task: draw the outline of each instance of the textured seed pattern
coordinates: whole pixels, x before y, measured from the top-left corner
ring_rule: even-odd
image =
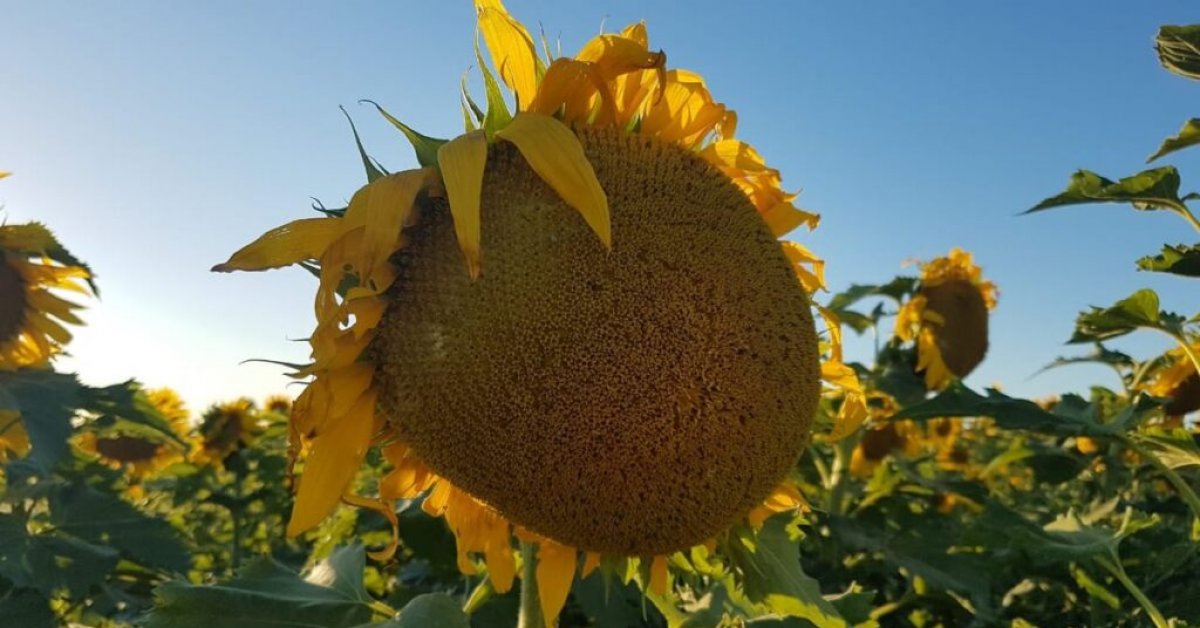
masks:
[[[952,279],[936,285],[927,287],[922,290],[927,300],[927,308],[941,315],[945,320],[945,324],[935,328],[936,341],[944,362],[950,371],[960,378],[965,377],[981,363],[988,349],[988,309],[979,289],[968,280]]]
[[[501,142],[491,146],[482,201],[483,275],[471,283],[445,205],[430,207],[394,261],[400,271],[369,357],[376,362],[380,408],[401,437],[437,472],[521,526],[580,549],[635,555],[665,554],[710,539],[759,504],[786,475],[807,442],[819,392],[818,350],[809,301],[775,239],[747,199],[730,181],[694,155],[675,146],[610,130],[582,130],[579,137],[610,202],[614,247],[607,252],[576,211],[566,205],[530,170],[514,147]]]
[[[13,339],[19,333],[25,315],[26,301],[24,281],[17,270],[5,263],[5,254],[0,251],[0,343]]]

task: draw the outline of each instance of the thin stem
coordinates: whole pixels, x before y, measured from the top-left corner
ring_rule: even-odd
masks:
[[[1151,464],[1156,467],[1179,492],[1181,496],[1191,509],[1195,517],[1200,518],[1200,498],[1186,481],[1172,468],[1164,463],[1154,454],[1131,438],[1123,435],[1119,437],[1124,444],[1144,458],[1148,459]]]
[[[1185,204],[1181,203],[1177,205],[1173,204],[1170,206],[1186,220],[1198,231],[1200,231],[1200,222]]]
[[[1137,601],[1150,617],[1156,628],[1169,628],[1170,625],[1157,608],[1145,595],[1142,591],[1128,576],[1120,564],[1103,557],[1099,557],[1095,560],[1120,582]]]
[[[1191,361],[1196,372],[1200,373],[1200,357],[1191,345],[1186,337],[1171,334],[1176,340],[1184,352]]]
[[[848,462],[854,445],[848,437],[835,444],[834,449],[834,458],[830,475],[831,488],[829,498],[828,511],[834,514],[842,514],[847,482],[846,477],[848,469]]]
[[[537,547],[533,542],[520,541],[520,551],[522,559],[522,580],[520,590],[520,603],[518,619],[518,628],[545,628],[545,621],[542,614],[541,605],[536,583]]]

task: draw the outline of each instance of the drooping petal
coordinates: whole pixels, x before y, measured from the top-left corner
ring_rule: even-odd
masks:
[[[553,61],[547,70],[536,95],[526,108],[529,112],[550,115],[561,114],[564,121],[573,122],[585,119],[590,112],[592,99],[598,92],[592,77],[592,69],[589,63],[568,58],[560,58]]]
[[[581,569],[580,578],[586,578],[596,569],[601,565],[601,554],[597,552],[587,552]]]
[[[586,222],[608,249],[612,246],[611,224],[607,197],[583,151],[582,146],[573,132],[562,123],[546,114],[523,113],[516,116],[508,126],[497,133],[497,137],[515,144],[532,169],[568,204],[580,212]]]
[[[433,168],[403,171],[382,177],[359,189],[352,198],[344,218],[347,230],[364,227],[362,242],[349,260],[365,285],[377,267],[385,266],[400,240],[401,229],[412,210],[417,194],[436,174]]]
[[[237,270],[256,271],[282,267],[302,261],[319,259],[332,242],[341,234],[345,225],[340,218],[327,217],[302,219],[291,222],[266,232],[253,242],[234,253],[227,262],[214,266],[212,270],[218,272],[229,272]]]
[[[565,602],[574,579],[577,559],[575,549],[544,539],[539,544],[537,555],[536,580],[544,618],[548,625],[553,625]]]
[[[375,393],[369,393],[360,397],[357,404],[345,415],[330,420],[329,430],[312,441],[312,449],[306,461],[304,472],[300,480],[292,515],[287,527],[288,536],[293,537],[316,525],[328,515],[337,504],[361,465],[369,444],[374,425]]]
[[[466,260],[469,275],[473,280],[479,276],[481,261],[480,243],[481,239],[480,210],[483,177],[487,159],[487,140],[484,131],[474,131],[458,137],[443,145],[438,151],[437,157],[450,206],[456,235]]]
[[[478,25],[491,56],[494,66],[504,82],[516,96],[519,111],[524,109],[533,98],[537,90],[537,82],[542,67],[532,38],[524,26],[510,15],[500,0],[474,0],[478,14]]]

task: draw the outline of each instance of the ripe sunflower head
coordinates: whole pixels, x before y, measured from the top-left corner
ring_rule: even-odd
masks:
[[[895,334],[900,341],[917,341],[917,371],[924,372],[925,386],[931,390],[940,389],[953,379],[965,377],[982,362],[988,347],[988,315],[996,304],[997,290],[994,284],[982,277],[981,269],[974,264],[970,253],[954,247],[949,254],[921,265],[921,278],[917,294],[903,305],[897,315]]]
[[[733,138],[737,115],[713,99],[701,76],[666,66],[663,52],[650,50],[644,24],[594,38],[573,57],[543,58],[528,31],[495,0],[476,0],[479,28],[500,77],[516,101],[511,113],[498,83],[481,59],[489,106],[485,113],[464,93],[465,134],[448,141],[427,138],[385,114],[413,142],[421,168],[388,175],[373,172],[343,213],[293,222],[266,233],[215,270],[259,270],[297,263],[320,269],[311,363],[298,374],[313,378],[291,409],[293,451],[306,453],[289,532],[294,535],[320,522],[340,500],[374,506],[392,518],[391,501],[425,496],[424,510],[444,517],[457,536],[461,569],[474,571],[473,555],[482,555],[496,590],[507,591],[515,577],[513,534],[538,544],[537,580],[546,617],[557,616],[576,570],[578,550],[586,551],[585,572],[599,564],[599,555],[640,557],[649,562],[647,588],[660,591],[668,587],[667,554],[710,540],[741,520],[760,525],[767,514],[801,505],[786,476],[809,437],[823,378],[843,387],[845,421],[866,414],[854,372],[841,364],[836,321],[827,311],[830,359],[822,364],[810,293],[823,285],[823,262],[804,247],[776,239],[799,226],[816,227],[818,216],[796,208],[780,177],[750,145]],[[370,446],[379,445],[394,468],[381,482],[379,500],[350,495],[352,480]]]

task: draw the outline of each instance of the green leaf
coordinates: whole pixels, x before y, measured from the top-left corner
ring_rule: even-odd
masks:
[[[360,103],[367,103],[373,105],[384,118],[404,134],[414,149],[418,164],[423,167],[437,167],[437,151],[447,140],[429,137],[414,130],[393,116],[372,100],[361,100]]]
[[[30,589],[19,588],[7,591],[0,595],[0,618],[4,618],[4,626],[18,626],[22,628],[53,628],[60,625],[51,608],[49,600],[37,592]]]
[[[79,408],[95,416],[92,423],[102,426],[119,425],[128,430],[152,438],[171,440],[186,447],[186,443],[148,398],[138,382],[131,380],[123,383],[100,388],[81,387],[80,393]]]
[[[1134,362],[1132,357],[1124,353],[1108,349],[1098,342],[1093,352],[1086,355],[1067,357],[1059,357],[1043,367],[1037,372],[1038,374],[1056,368],[1073,364],[1094,363],[1107,365],[1116,369],[1125,368],[1133,368]]]
[[[847,625],[833,605],[821,595],[818,582],[804,573],[800,565],[798,542],[793,536],[794,526],[790,524],[791,514],[780,514],[767,520],[755,539],[732,540],[730,546],[742,575],[745,594],[752,602],[764,604],[772,611],[778,614],[805,619],[819,627]]]
[[[1143,289],[1107,308],[1091,307],[1089,311],[1080,314],[1076,321],[1076,329],[1068,343],[1078,343],[1099,341],[1122,336],[1141,328],[1157,329],[1175,335],[1182,334],[1182,325],[1185,319],[1180,315],[1159,311],[1159,298],[1153,290]]]
[[[1175,167],[1167,166],[1141,172],[1114,182],[1089,171],[1079,170],[1072,177],[1066,191],[1056,196],[1045,199],[1026,212],[1026,214],[1060,206],[1095,203],[1130,203],[1138,210],[1177,209],[1183,205],[1183,199],[1179,198],[1180,177]]]
[[[846,290],[833,296],[829,302],[828,307],[836,311],[852,305],[861,299],[873,296],[887,297],[899,303],[907,296],[915,292],[918,279],[914,277],[899,276],[886,284],[853,284]]]
[[[367,176],[368,183],[372,182],[386,175],[372,160],[367,154],[361,141],[360,136],[352,119],[344,107],[339,106],[351,127],[355,142]]]
[[[1148,157],[1147,162],[1151,162],[1169,153],[1192,146],[1200,142],[1200,118],[1192,118],[1185,123],[1177,135],[1170,138],[1166,139],[1155,153]]]
[[[348,546],[338,547],[324,560],[315,565],[305,579],[307,582],[336,590],[348,598],[369,604],[372,600],[363,585],[363,577],[365,566],[365,552],[362,546],[356,543]]]
[[[1158,404],[1143,397],[1129,412],[1129,416],[1122,420],[1101,424],[1092,418],[1078,414],[1066,412],[1071,407],[1056,408],[1055,413],[1048,412],[1032,401],[1009,397],[991,388],[986,397],[967,388],[960,382],[955,382],[935,397],[924,402],[905,408],[895,415],[895,419],[907,418],[919,421],[947,417],[990,417],[1002,428],[1061,435],[1091,435],[1110,436],[1117,433],[1124,427],[1152,411]]]
[[[29,459],[41,465],[45,472],[51,469],[69,452],[68,441],[72,428],[70,422],[75,414],[82,387],[74,375],[42,370],[24,369],[0,373],[0,409],[18,410],[31,444]]]
[[[337,589],[307,582],[298,574],[267,558],[262,558],[247,566],[236,579],[221,585],[200,586],[176,581],[161,585],[155,591],[156,605],[144,624],[150,628],[207,628],[213,626],[240,628],[267,626],[291,628],[345,627],[363,624],[370,619],[372,611],[364,602]]]
[[[475,46],[476,55],[484,81],[487,106],[487,111],[481,126],[490,140],[495,133],[508,125],[512,118],[500,86],[484,61],[477,40]]]
[[[1168,468],[1176,469],[1188,467],[1200,467],[1200,447],[1193,438],[1192,433],[1185,429],[1179,428],[1172,429],[1152,428],[1134,434],[1133,439],[1146,446],[1146,449]]]
[[[385,624],[394,628],[425,628],[429,627],[450,628],[470,628],[471,622],[456,600],[448,595],[441,593],[429,593],[416,596],[404,606],[398,619],[389,621]]]
[[[1163,272],[1190,277],[1200,277],[1200,245],[1188,245],[1164,245],[1160,255],[1142,257],[1136,262],[1141,270]]]
[[[114,547],[144,565],[164,568],[176,572],[184,572],[190,564],[190,556],[173,528],[166,521],[148,517],[119,498],[82,485],[69,485],[51,495],[50,519],[58,531],[92,543]]]
[[[1156,48],[1160,62],[1167,70],[1183,77],[1200,80],[1200,25],[1189,25],[1183,26],[1163,25],[1156,38]]]

